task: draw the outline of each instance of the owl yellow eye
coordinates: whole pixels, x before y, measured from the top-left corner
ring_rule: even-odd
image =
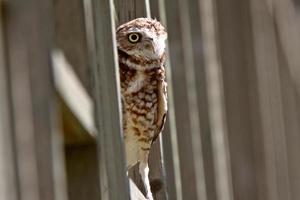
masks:
[[[128,38],[129,42],[134,43],[135,43],[139,42],[141,37],[139,33],[132,33],[128,35]]]

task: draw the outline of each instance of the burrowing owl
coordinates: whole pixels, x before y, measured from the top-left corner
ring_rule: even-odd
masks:
[[[126,152],[127,165],[128,169],[139,162],[139,169],[147,194],[147,198],[152,200],[153,198],[151,193],[148,175],[149,171],[148,164],[148,158],[150,147],[162,130],[165,120],[167,109],[167,100],[165,76],[165,42],[167,34],[164,28],[158,21],[147,18],[138,18],[122,25],[117,30],[117,43],[118,49],[122,98],[123,120],[123,127]]]

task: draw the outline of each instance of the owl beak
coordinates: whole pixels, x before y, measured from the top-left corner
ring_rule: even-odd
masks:
[[[151,51],[152,55],[156,58],[158,58],[163,54],[165,47],[165,42],[164,40],[166,39],[160,39],[148,37],[145,41],[145,45],[144,47],[150,51]]]
[[[146,48],[152,51],[153,54],[155,54],[155,49],[154,45],[155,45],[152,38],[150,38],[146,40],[145,43],[145,48]]]

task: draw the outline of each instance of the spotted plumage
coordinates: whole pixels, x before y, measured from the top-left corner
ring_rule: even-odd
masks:
[[[167,35],[163,26],[158,21],[146,18],[138,18],[120,26],[117,30],[117,41],[119,60],[119,66],[121,85],[122,109],[123,113],[123,128],[127,163],[128,169],[139,162],[139,168],[146,190],[148,199],[152,200],[153,198],[151,193],[148,175],[149,171],[148,164],[148,158],[150,147],[162,130],[165,120],[167,109],[167,100],[165,76],[165,42]]]

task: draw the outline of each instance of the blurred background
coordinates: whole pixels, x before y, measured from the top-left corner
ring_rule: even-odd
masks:
[[[299,0],[110,0],[0,0],[1,11],[0,16],[0,200],[144,200],[143,189],[136,167],[129,171],[129,181],[126,175],[121,129],[118,77],[118,65],[115,44],[115,30],[118,25],[138,17],[151,17],[160,20],[168,32],[168,57],[167,72],[169,109],[165,130],[158,142],[154,144],[150,156],[150,176],[152,191],[157,200],[300,200],[300,4]]]

